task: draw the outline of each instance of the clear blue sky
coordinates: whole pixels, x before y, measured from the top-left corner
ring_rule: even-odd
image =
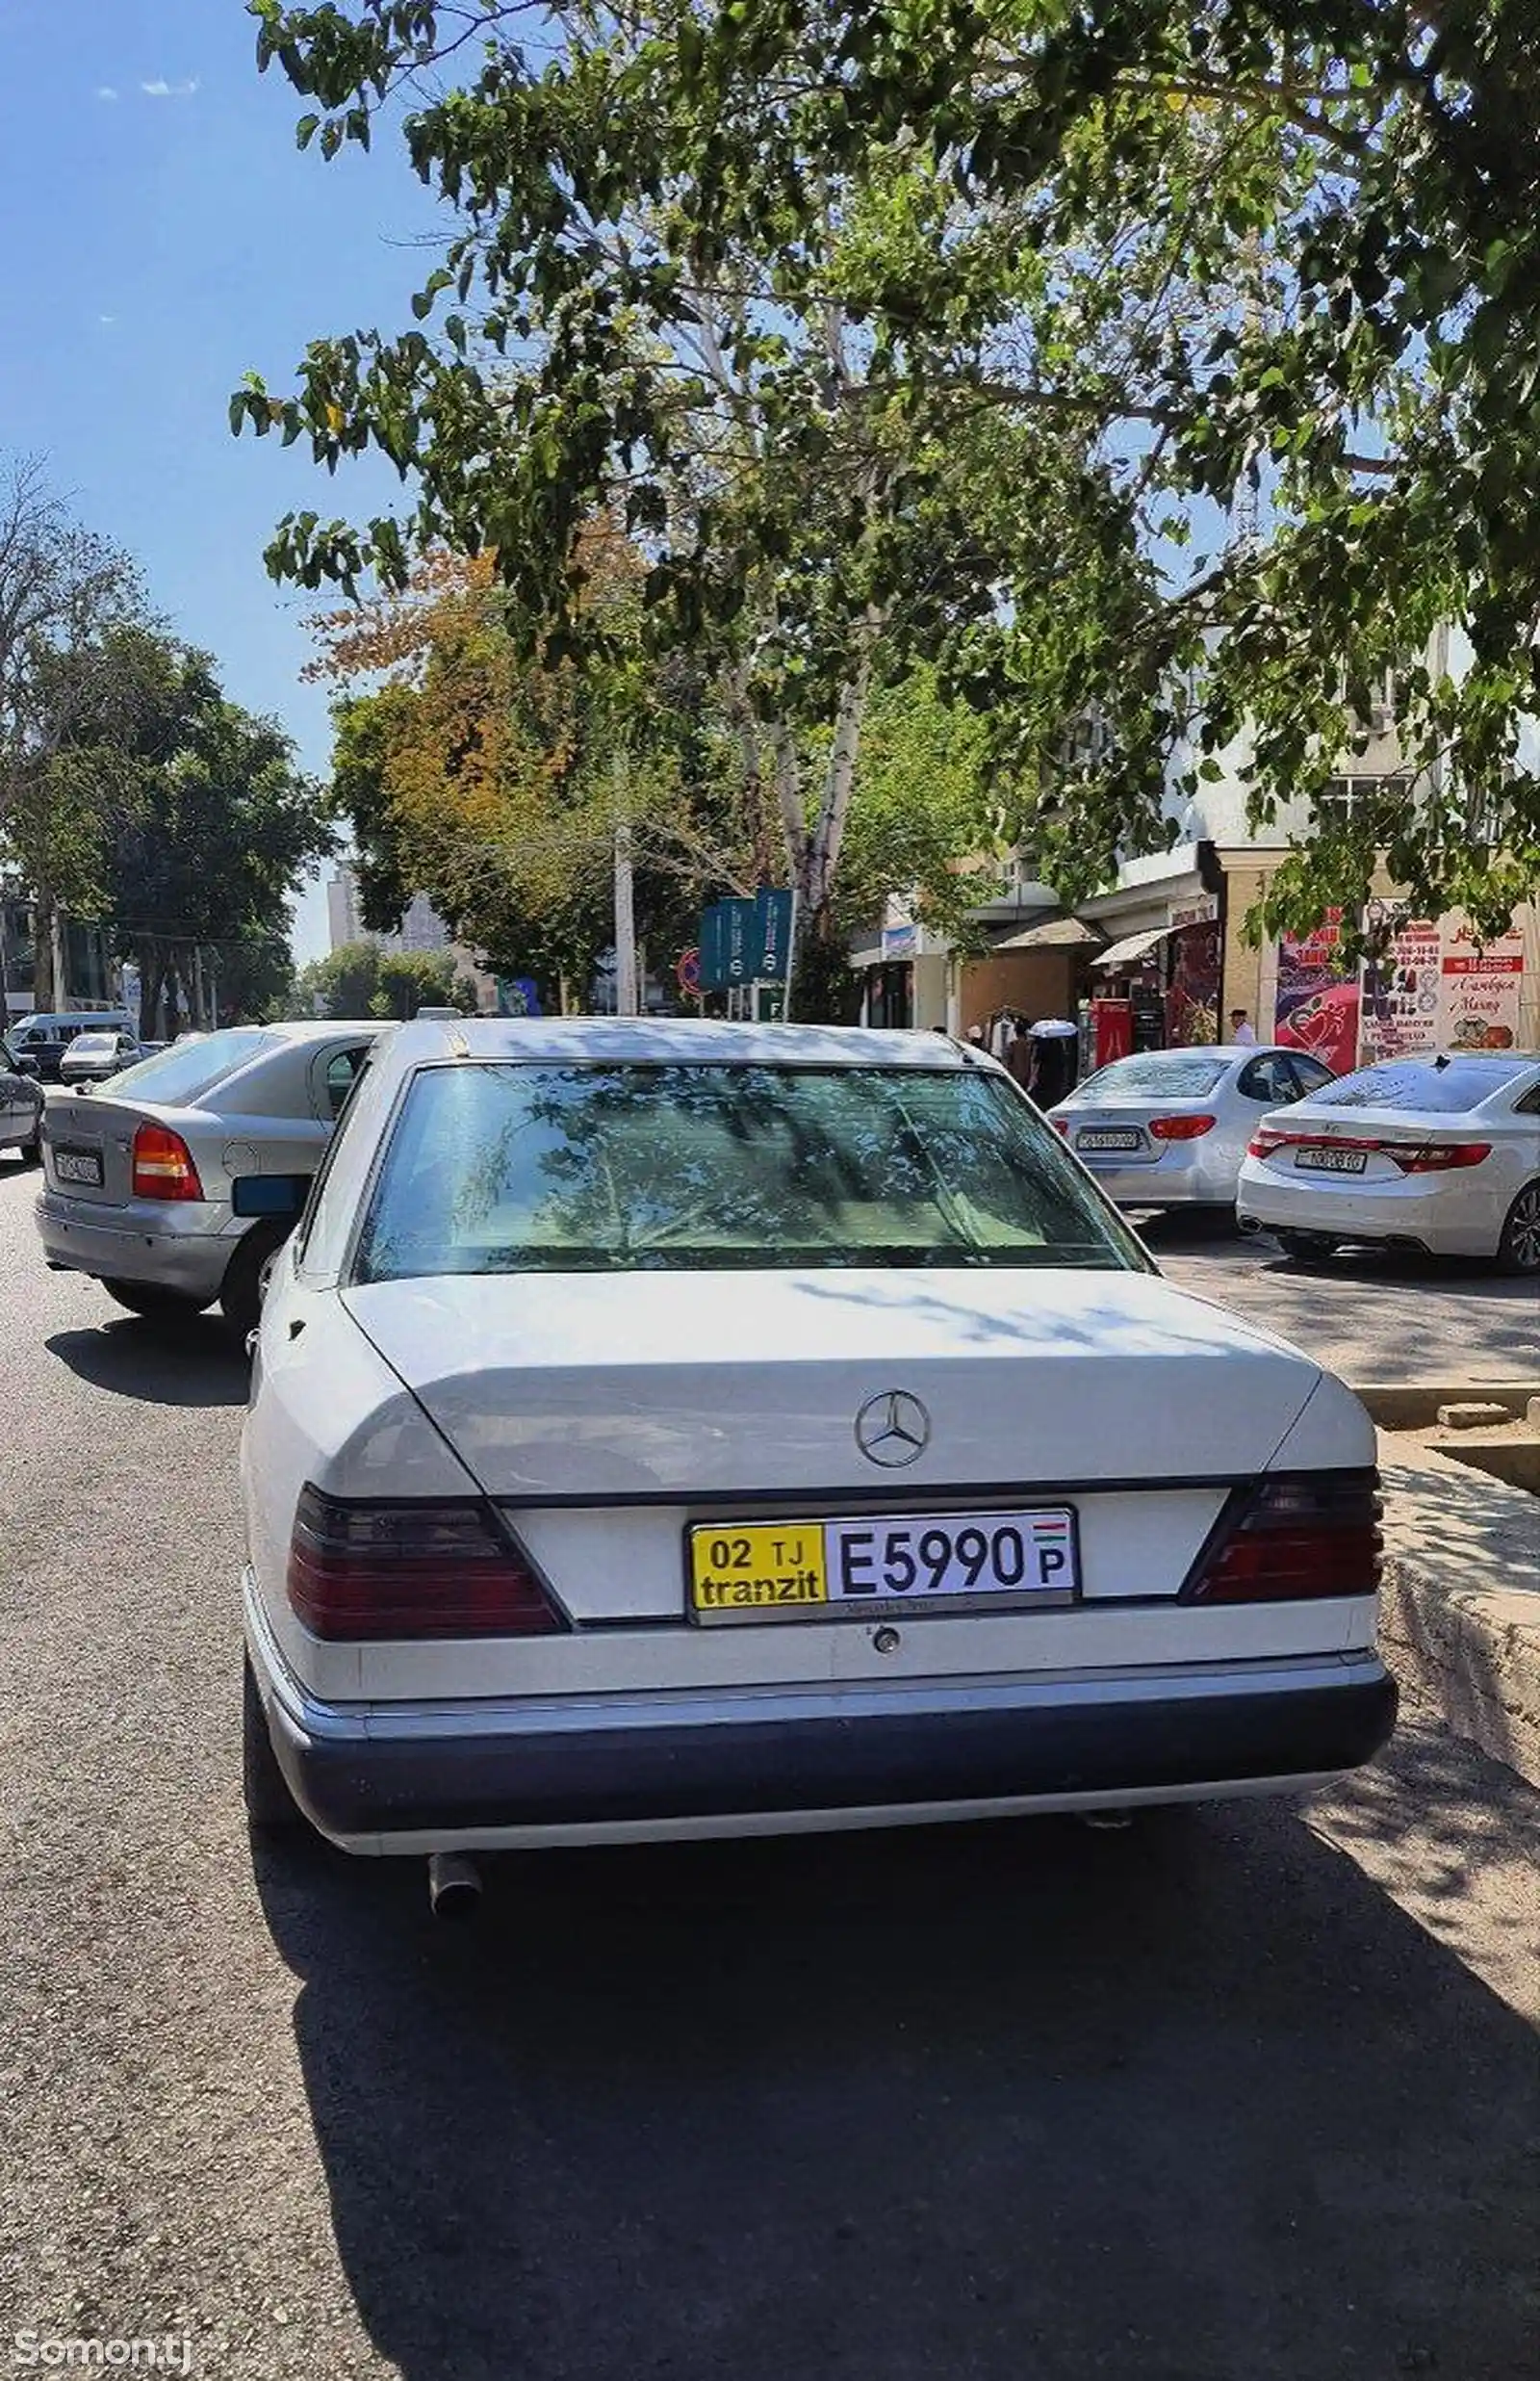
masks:
[[[364,325],[401,326],[427,264],[418,243],[434,228],[434,209],[391,139],[329,164],[295,148],[292,126],[303,108],[276,69],[258,77],[252,22],[240,0],[0,0],[0,455],[36,454],[85,522],[124,545],[141,563],[152,601],[180,634],[215,654],[233,698],[284,720],[309,767],[323,772],[328,751],[325,693],[298,679],[310,647],[300,620],[315,602],[274,589],[260,559],[274,522],[293,505],[358,515],[391,501],[395,476],[361,468],[328,481],[305,450],[229,435],[227,395],[250,366],[282,388],[309,339]],[[325,947],[324,898],[318,888],[301,902],[296,940],[302,957]]]

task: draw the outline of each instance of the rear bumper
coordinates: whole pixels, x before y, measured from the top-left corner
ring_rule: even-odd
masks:
[[[1197,1145],[1174,1145],[1154,1163],[1130,1164],[1105,1163],[1088,1155],[1080,1158],[1101,1189],[1120,1206],[1168,1207],[1234,1204],[1237,1168],[1235,1160],[1194,1155]]]
[[[301,1808],[321,1832],[348,1850],[381,1852],[888,1824],[1037,1807],[1065,1808],[1312,1783],[1368,1761],[1391,1733],[1398,1706],[1395,1684],[1372,1653],[1117,1675],[906,1681],[890,1686],[509,1699],[456,1703],[323,1705],[306,1695],[282,1662],[247,1590],[247,1643],[279,1763]]]
[[[1448,1196],[1435,1178],[1407,1177],[1403,1181],[1367,1185],[1351,1177],[1292,1179],[1261,1162],[1251,1161],[1243,1170],[1237,1191],[1238,1214],[1263,1227],[1328,1234],[1347,1241],[1413,1243],[1436,1255],[1489,1256],[1495,1253],[1500,1226]]]
[[[131,1281],[187,1295],[206,1304],[218,1295],[239,1234],[223,1234],[218,1228],[228,1210],[206,1206],[194,1222],[185,1206],[178,1214],[141,1202],[104,1210],[102,1206],[47,1189],[38,1196],[35,1212],[45,1259],[53,1267],[83,1272],[97,1279]]]

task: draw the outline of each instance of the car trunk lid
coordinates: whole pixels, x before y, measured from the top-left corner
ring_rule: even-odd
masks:
[[[985,1273],[834,1269],[748,1275],[667,1274],[468,1277],[373,1284],[344,1293],[352,1317],[415,1395],[481,1489],[500,1504],[578,1620],[680,1615],[682,1532],[695,1522],[735,1514],[811,1517],[1074,1505],[1087,1541],[1088,1593],[1175,1595],[1224,1498],[1224,1483],[1262,1472],[1321,1378],[1307,1359],[1151,1276],[1056,1270]],[[874,1462],[857,1441],[861,1410],[898,1391],[921,1403],[929,1435],[913,1460],[895,1469]]]
[[[64,1196],[96,1204],[124,1205],[132,1195],[133,1140],[145,1112],[93,1094],[66,1090],[53,1095],[47,1102],[43,1151],[44,1175],[48,1185]]]

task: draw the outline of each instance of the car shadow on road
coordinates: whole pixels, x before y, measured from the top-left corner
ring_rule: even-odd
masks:
[[[636,2376],[1031,2381],[1387,2381],[1408,2369],[1513,2381],[1532,2371],[1540,2092],[1533,2034],[1430,1928],[1406,1915],[1356,1864],[1349,1848],[1422,1828],[1449,1837],[1441,1906],[1448,1930],[1486,1844],[1433,1740],[1413,1733],[1333,1819],[1254,1804],[1171,1815],[1114,1836],[1065,1823],[544,1856],[492,1864],[482,1918],[458,1936],[427,1919],[423,1864],[352,1862],[324,1850],[259,1856],[259,1887],[278,1948],[302,1981],[294,2019],[342,2258],[370,2338],[404,2381],[636,2381]],[[1499,1834],[1507,1774],[1484,1764],[1476,1799]]]
[[[172,1323],[125,1318],[95,1329],[63,1331],[45,1340],[47,1350],[90,1385],[143,1403],[191,1408],[235,1408],[246,1404],[250,1364],[226,1329],[215,1319],[196,1316]]]

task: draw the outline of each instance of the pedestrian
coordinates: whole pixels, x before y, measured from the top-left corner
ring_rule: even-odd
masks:
[[[1018,1018],[1014,1022],[1014,1030],[1006,1049],[1004,1063],[1014,1080],[1029,1094],[1034,1090],[1038,1053],[1029,1020]]]
[[[1245,1008],[1235,1008],[1229,1014],[1230,1041],[1233,1046],[1256,1047],[1258,1038],[1250,1022]]]

